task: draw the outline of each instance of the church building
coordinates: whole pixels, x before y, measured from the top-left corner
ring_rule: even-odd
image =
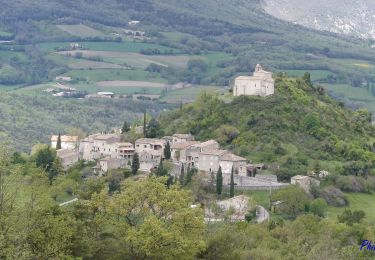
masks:
[[[275,90],[274,85],[274,80],[272,77],[272,73],[267,71],[263,70],[262,66],[258,64],[255,68],[255,71],[252,76],[240,76],[235,79],[233,90],[233,95],[236,96],[246,95],[249,96],[260,96],[264,97],[266,96],[273,95]]]

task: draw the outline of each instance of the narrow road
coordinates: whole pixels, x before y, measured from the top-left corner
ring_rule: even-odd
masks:
[[[269,216],[269,212],[263,207],[258,205],[256,207],[256,221],[258,224],[262,223],[267,220],[268,220]]]

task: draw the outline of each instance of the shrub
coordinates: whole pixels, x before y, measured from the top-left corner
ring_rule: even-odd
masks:
[[[333,206],[340,207],[344,206],[348,204],[348,202],[345,196],[341,190],[336,188],[337,187],[329,186],[321,190],[320,194],[321,198],[322,198],[326,201],[328,205]]]

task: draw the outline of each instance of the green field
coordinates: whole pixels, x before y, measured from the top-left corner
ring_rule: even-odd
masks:
[[[355,88],[349,85],[345,84],[322,84],[325,88],[333,93],[338,96],[345,101],[353,103],[361,107],[367,108],[369,110],[373,112],[375,111],[375,97],[365,88]]]
[[[302,77],[306,71],[310,73],[311,77],[312,80],[315,81],[327,78],[329,76],[334,76],[335,74],[330,71],[326,70],[287,70],[283,72],[286,72],[289,76],[294,77]]]
[[[168,91],[161,99],[161,101],[169,103],[178,103],[183,102],[185,103],[194,101],[199,94],[203,91],[212,91],[217,92],[215,91],[220,91],[220,87],[210,86],[195,86],[193,87],[180,89]]]
[[[91,50],[104,51],[127,52],[139,52],[144,49],[157,49],[161,51],[166,51],[175,50],[168,47],[163,46],[155,44],[146,43],[138,42],[132,42],[127,42],[75,42],[83,46],[82,48]],[[37,44],[38,48],[44,51],[49,52],[55,51],[55,48],[70,48],[70,42],[47,42],[49,43],[43,43]]]
[[[337,215],[341,214],[346,208],[348,208],[352,210],[361,210],[365,211],[366,215],[366,219],[370,221],[375,221],[375,195],[373,194],[355,193],[345,193],[346,196],[349,201],[349,206],[340,208],[334,207],[328,207],[327,217],[330,219],[337,219]]]
[[[161,78],[159,74],[155,73],[148,72],[143,70],[135,70],[113,69],[103,69],[99,70],[73,70],[68,72],[63,75],[70,76],[75,79],[79,79],[90,82],[106,81],[115,80],[126,80],[145,81],[143,80],[162,83],[166,83],[166,80]]]
[[[75,36],[84,37],[93,37],[101,36],[105,35],[101,32],[95,29],[88,26],[81,24],[77,24],[79,25],[57,25],[58,28],[63,31]]]

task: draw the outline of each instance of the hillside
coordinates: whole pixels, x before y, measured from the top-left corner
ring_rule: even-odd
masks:
[[[293,175],[304,173],[317,167],[336,173],[348,174],[348,170],[357,165],[364,171],[374,166],[375,158],[373,151],[375,132],[370,123],[371,115],[363,109],[353,112],[342,107],[343,106],[326,95],[323,88],[315,87],[301,79],[284,78],[278,77],[276,81],[276,95],[265,98],[244,96],[235,98],[230,102],[221,96],[205,93],[193,104],[184,106],[181,111],[175,111],[161,118],[167,134],[177,132],[190,132],[201,140],[212,138],[217,140],[224,146],[256,163],[265,162],[279,174],[280,179],[286,180]]]
[[[350,35],[362,38],[375,38],[375,20],[374,16],[375,12],[375,6],[373,1],[365,0],[343,0],[339,1],[325,0],[313,1],[306,3],[306,1],[300,0],[265,0],[263,5],[266,12],[278,18],[315,29]]]

